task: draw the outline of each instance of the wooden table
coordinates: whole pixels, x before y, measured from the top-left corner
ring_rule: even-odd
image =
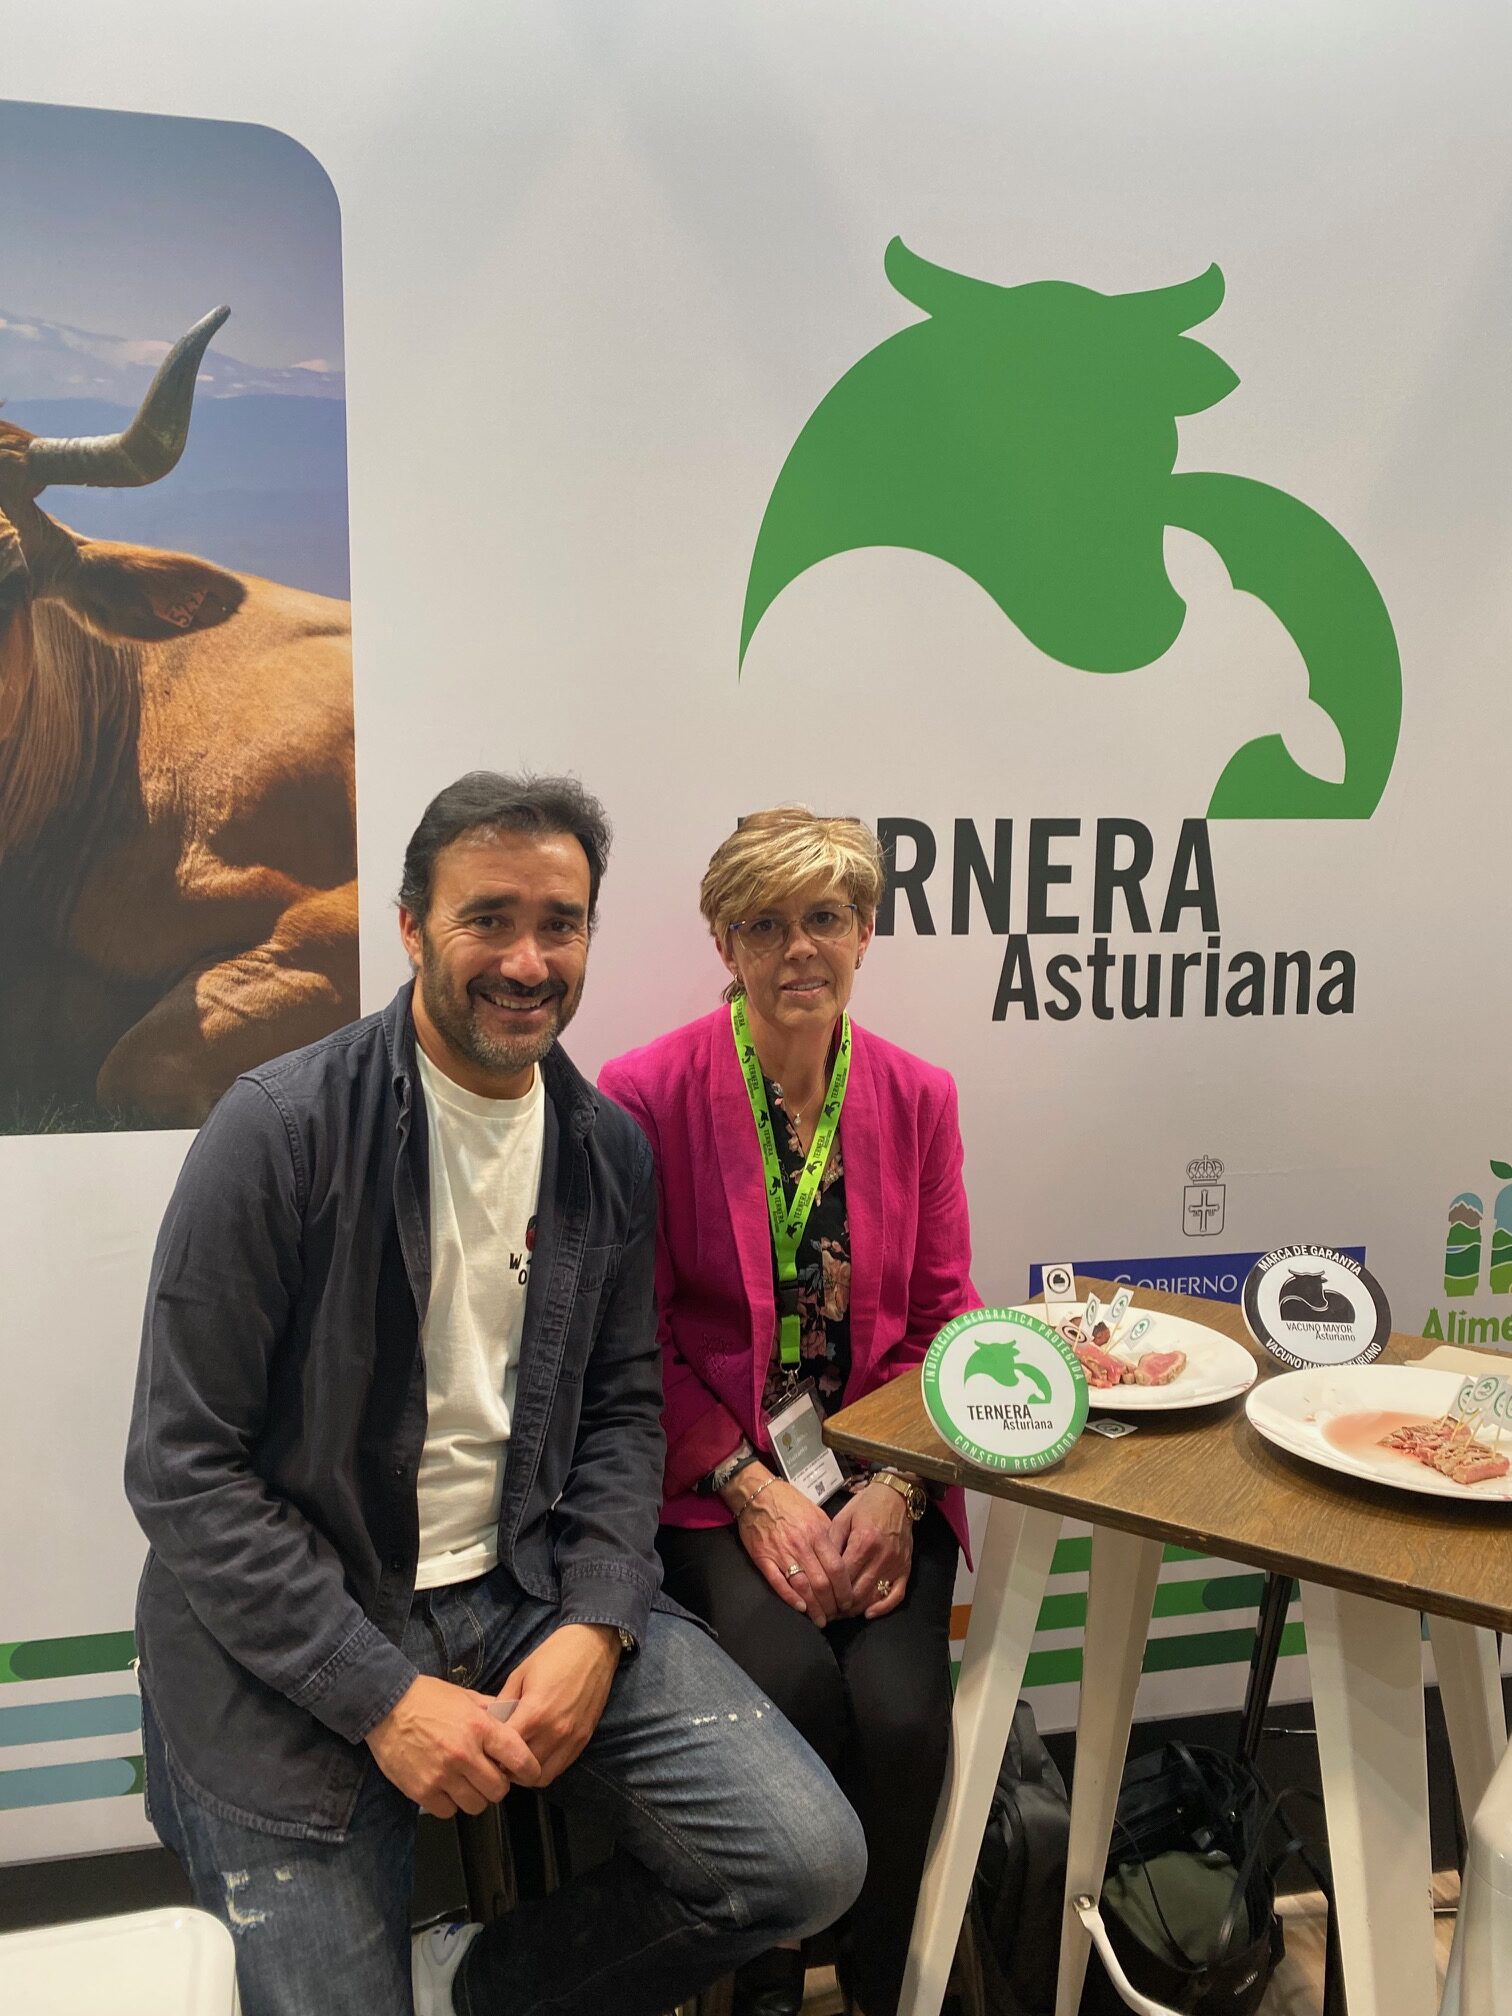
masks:
[[[1249,1427],[1242,1399],[1192,1411],[1137,1414],[1138,1433],[1114,1440],[1085,1434],[1056,1469],[1026,1477],[975,1470],[940,1441],[925,1413],[917,1373],[909,1373],[831,1418],[826,1437],[837,1449],[985,1492],[991,1498],[954,1708],[951,1757],[917,1909],[899,2016],[937,2016],[1062,1520],[1075,1517],[1093,1525],[1057,2016],[1075,2016],[1089,1945],[1070,1900],[1100,1890],[1164,1543],[1169,1542],[1300,1578],[1345,1980],[1351,2010],[1362,2016],[1425,2016],[1436,2005],[1419,1612],[1427,1613],[1463,1811],[1472,1814],[1489,1784],[1507,1737],[1493,1631],[1512,1630],[1512,1511],[1439,1501],[1350,1480],[1278,1451]],[[1234,1338],[1259,1359],[1262,1379],[1282,1370],[1252,1348],[1237,1306],[1142,1289],[1138,1310],[1183,1316]],[[1423,1340],[1392,1335],[1384,1357],[1406,1363],[1434,1348]],[[1080,1279],[1077,1292],[1113,1297],[1115,1285]]]

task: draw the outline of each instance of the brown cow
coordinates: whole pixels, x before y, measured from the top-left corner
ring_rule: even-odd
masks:
[[[184,450],[199,360],[228,310],[200,322],[170,353],[124,434],[81,441],[43,440],[0,420],[0,1131],[87,1123],[100,1106],[143,1126],[195,1126],[239,1071],[335,1028],[358,1011],[350,605],[223,569],[189,556],[80,537],[38,510],[35,499],[49,485],[135,486],[165,477]]]

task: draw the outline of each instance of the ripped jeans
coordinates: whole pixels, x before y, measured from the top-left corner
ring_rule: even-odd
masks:
[[[525,1903],[474,1940],[452,1987],[458,2016],[654,2016],[755,1954],[828,1925],[850,1905],[864,1879],[865,1853],[858,1822],[822,1763],[746,1677],[694,1624],[653,1611],[643,1646],[620,1667],[594,1737],[548,1795],[591,1818],[615,1839],[616,1853],[542,1900]],[[371,1765],[344,1843],[277,1837],[228,1818],[197,1794],[172,1763],[146,1697],[143,1701],[148,1813],[159,1835],[187,1868],[197,1902],[231,1927],[243,2016],[411,2016],[408,1906],[413,1880],[416,1808]],[[499,1570],[477,1581],[417,1595],[403,1646],[418,1669],[489,1692],[554,1629],[557,1612],[522,1593]]]

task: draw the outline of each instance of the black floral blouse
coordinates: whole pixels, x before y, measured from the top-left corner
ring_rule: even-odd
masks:
[[[851,1262],[841,1137],[837,1134],[796,1255],[799,1294],[800,1358],[795,1377],[813,1381],[822,1415],[828,1416],[841,1406],[851,1367],[850,1321]],[[807,1157],[797,1130],[773,1081],[763,1079],[788,1204],[795,1192]],[[763,1394],[763,1410],[780,1404],[789,1382],[781,1362],[779,1340],[775,1337]],[[776,1286],[778,1268],[773,1254],[773,1279]]]

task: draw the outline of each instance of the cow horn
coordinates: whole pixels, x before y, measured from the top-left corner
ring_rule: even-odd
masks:
[[[27,471],[39,489],[52,485],[103,487],[139,487],[161,479],[175,467],[186,445],[198,369],[206,347],[230,315],[229,308],[223,305],[204,317],[176,343],[159,368],[134,419],[122,433],[74,439],[33,438],[27,450]]]
[[[995,292],[1003,291],[972,277],[938,265],[913,252],[898,235],[889,242],[884,255],[884,270],[889,283],[903,298],[932,315],[949,308],[953,300],[965,299],[972,303],[979,301],[985,288]]]
[[[1208,319],[1217,311],[1224,298],[1225,284],[1220,267],[1215,263],[1192,279],[1166,287],[1117,297],[1121,303],[1148,317],[1151,322],[1176,334]]]

